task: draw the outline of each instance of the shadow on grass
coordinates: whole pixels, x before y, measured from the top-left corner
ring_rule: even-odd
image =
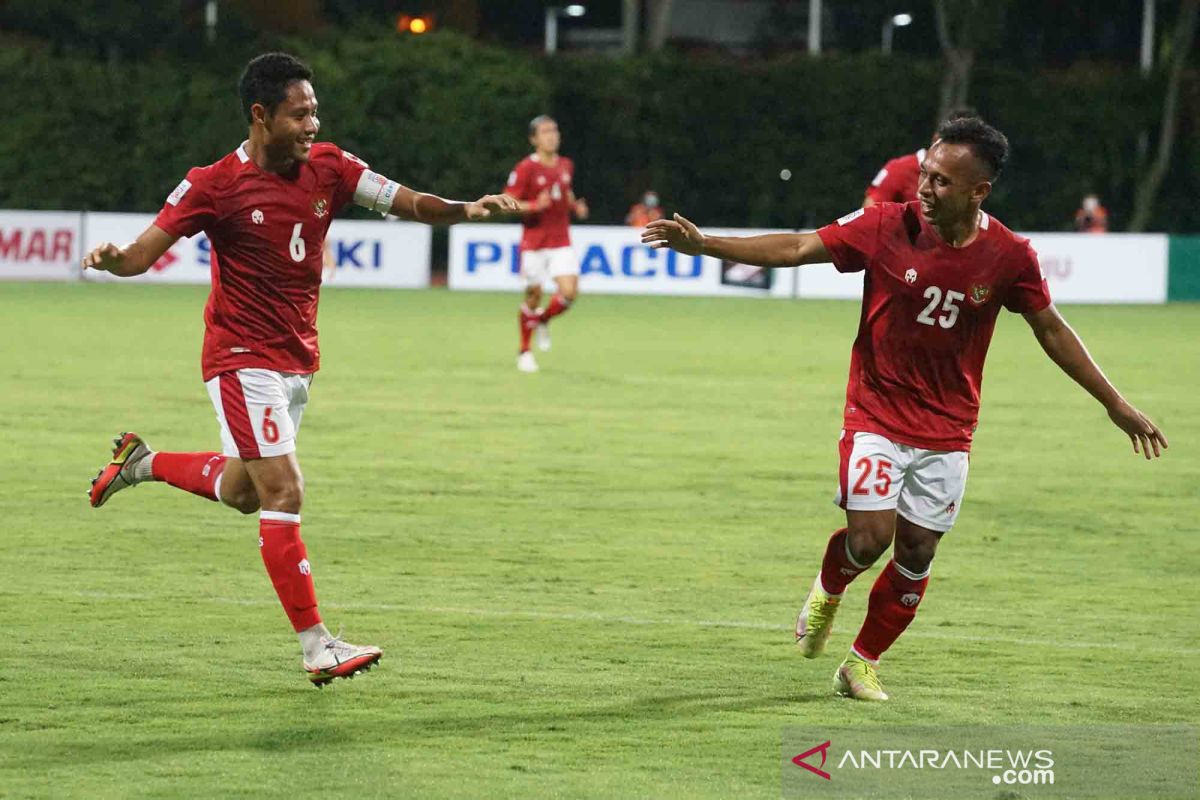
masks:
[[[55,767],[67,763],[78,764],[147,760],[171,754],[242,751],[280,752],[376,745],[389,741],[427,742],[429,738],[477,737],[502,732],[503,738],[526,738],[530,735],[569,731],[576,736],[588,728],[621,723],[634,729],[649,723],[690,719],[718,713],[748,712],[827,700],[826,695],[780,695],[731,697],[713,692],[654,697],[587,708],[564,707],[534,711],[506,710],[495,713],[463,712],[422,717],[364,720],[360,716],[340,718],[320,708],[321,702],[309,704],[305,717],[284,725],[256,724],[252,713],[241,718],[225,715],[220,729],[192,735],[185,731],[156,735],[140,733],[111,741],[88,741],[83,733],[80,741],[28,745],[10,760],[10,766],[24,770]],[[401,700],[395,702],[398,714],[408,710]]]

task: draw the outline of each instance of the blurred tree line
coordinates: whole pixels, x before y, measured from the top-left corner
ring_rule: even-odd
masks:
[[[0,134],[0,207],[154,211],[190,166],[209,163],[231,151],[246,134],[236,95],[236,80],[246,59],[266,48],[284,47],[312,63],[323,122],[321,135],[358,154],[380,171],[417,188],[467,198],[502,188],[510,167],[527,151],[526,122],[540,112],[556,115],[564,133],[563,151],[578,163],[577,191],[591,202],[593,221],[617,223],[644,188],[656,188],[667,207],[708,225],[801,227],[822,224],[859,205],[865,186],[885,160],[929,143],[944,68],[937,58],[834,54],[815,60],[793,53],[756,61],[659,53],[625,59],[565,54],[553,58],[486,45],[452,32],[405,38],[379,26],[317,27],[302,34],[286,30],[265,33],[247,20],[244,35],[205,44],[202,2],[175,0],[158,4],[128,4],[144,26],[132,37],[128,20],[74,15],[71,24],[92,30],[77,48],[39,36],[28,24],[21,35],[0,33],[0,70],[11,113]],[[1136,185],[1152,159],[1145,133],[1159,128],[1164,91],[1161,73],[1142,78],[1135,68],[1086,63],[1060,69],[1022,69],[975,63],[971,76],[970,103],[1011,137],[1014,156],[988,207],[1011,227],[1027,230],[1066,230],[1083,193],[1100,193],[1118,231],[1130,221]],[[1148,229],[1177,232],[1200,230],[1200,215],[1193,201],[1200,179],[1200,83],[1186,71],[1179,90],[1179,138],[1162,183]],[[192,28],[166,22],[165,6],[196,21]],[[61,0],[41,0],[48,27]],[[112,33],[108,46],[93,31]]]

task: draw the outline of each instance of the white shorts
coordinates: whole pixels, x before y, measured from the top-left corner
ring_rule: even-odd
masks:
[[[521,250],[521,276],[526,286],[540,286],[552,278],[563,276],[578,276],[580,271],[580,266],[571,247],[562,247],[536,250]]]
[[[222,373],[205,384],[214,407],[221,430],[223,455],[251,459],[291,454],[296,451],[296,438],[304,409],[307,403],[313,376],[253,368]]]
[[[839,439],[839,485],[835,502],[844,509],[859,511],[894,510],[907,520],[930,530],[945,532],[951,529],[961,508],[968,473],[969,457],[967,451],[934,451],[897,443],[877,434],[843,430]]]

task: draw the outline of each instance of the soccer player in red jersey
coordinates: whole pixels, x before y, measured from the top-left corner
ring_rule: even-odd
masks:
[[[915,152],[891,159],[881,168],[866,190],[862,207],[869,207],[877,203],[888,202],[906,203],[916,199],[921,167],[928,150],[924,147]],[[951,120],[975,116],[975,111],[964,107],[950,113],[946,119]],[[930,141],[937,141],[936,133]]]
[[[796,639],[804,656],[814,658],[823,650],[843,591],[894,543],[894,553],[870,590],[867,615],[849,654],[834,674],[836,692],[864,700],[887,700],[876,670],[881,656],[913,620],[929,580],[931,563],[941,537],[950,530],[961,508],[968,468],[968,452],[977,420],[984,360],[1001,307],[1023,315],[1047,356],[1105,407],[1111,421],[1131,438],[1134,452],[1157,457],[1168,442],[1160,430],[1110,383],[1053,304],[1032,246],[980,209],[1008,156],[1008,142],[1000,132],[975,117],[944,122],[922,163],[918,201],[883,203],[849,214],[814,233],[735,237],[707,236],[682,216],[649,224],[641,239],[651,245],[766,267],[787,267],[831,261],[840,272],[865,271],[860,327],[853,347],[839,451],[840,461],[837,501],[846,513],[846,526],[830,537],[819,573],[797,621]]]
[[[520,346],[517,365],[522,372],[537,372],[538,365],[530,349],[530,340],[536,330],[539,350],[548,351],[551,345],[547,326],[550,320],[566,312],[577,297],[579,272],[579,264],[571,248],[569,225],[571,213],[580,219],[586,219],[589,212],[585,199],[576,198],[573,190],[574,164],[569,158],[559,155],[561,137],[556,121],[544,114],[533,119],[529,126],[529,140],[535,152],[520,161],[510,173],[505,192],[517,200],[522,214],[523,233],[520,249],[521,275],[525,285],[524,299],[519,314]],[[540,308],[542,285],[550,278],[554,279],[556,292],[544,309]]]
[[[159,481],[249,514],[259,512],[259,546],[269,577],[302,646],[304,670],[317,687],[369,668],[383,655],[378,647],[352,645],[329,633],[318,611],[311,566],[300,532],[304,484],[296,454],[296,438],[319,359],[316,322],[324,240],[333,216],[348,203],[430,224],[449,224],[515,210],[515,201],[505,195],[490,195],[473,202],[454,202],[411,190],[370,170],[364,161],[330,143],[314,141],[320,126],[311,70],[292,55],[269,52],[248,62],[238,88],[249,127],[249,139],[216,163],[191,169],[169,196],[154,223],[129,245],[102,244],[83,258],[83,266],[125,277],[144,273],[180,237],[206,231],[212,244],[212,289],[205,311],[202,375],[220,425],[223,452],[155,452],[136,433],[124,433],[116,441],[112,459],[93,482],[89,502],[98,508],[117,492],[146,481]]]
[[[879,171],[866,190],[862,207],[867,207],[884,202],[897,202],[906,203],[916,198],[921,165],[927,153],[927,149],[923,148],[916,152],[890,159]]]

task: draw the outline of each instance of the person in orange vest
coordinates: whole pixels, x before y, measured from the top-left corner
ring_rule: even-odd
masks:
[[[1083,199],[1080,207],[1075,214],[1074,220],[1075,230],[1082,233],[1106,233],[1108,229],[1108,212],[1101,204],[1098,196],[1094,194],[1088,194]]]
[[[637,228],[642,228],[651,222],[662,219],[663,215],[660,207],[658,194],[653,190],[647,190],[643,196],[642,201],[631,206],[625,218],[625,224]]]

